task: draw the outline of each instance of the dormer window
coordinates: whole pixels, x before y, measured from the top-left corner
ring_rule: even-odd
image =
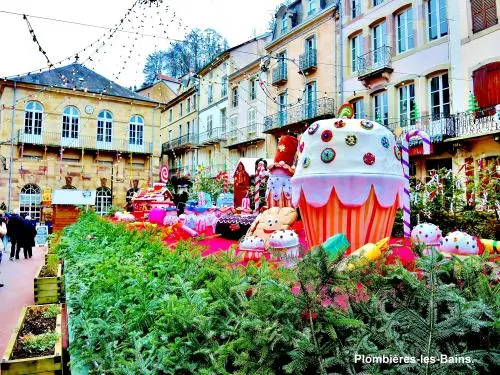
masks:
[[[286,13],[282,16],[281,23],[281,33],[283,34],[287,32],[288,28],[288,15]]]
[[[312,15],[316,10],[316,1],[318,0],[308,0],[308,15]]]

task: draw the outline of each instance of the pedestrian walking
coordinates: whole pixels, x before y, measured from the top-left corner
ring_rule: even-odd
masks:
[[[9,218],[7,225],[7,229],[11,243],[10,260],[19,259],[20,248],[22,247],[22,237],[25,231],[24,220],[19,214],[19,210],[15,209],[13,213]]]
[[[0,237],[2,237],[2,241],[0,241],[0,265],[3,257],[4,244],[3,239],[4,238],[5,238],[7,234],[7,226],[5,220],[4,216],[3,218],[3,213],[1,213],[0,216]],[[5,285],[2,283],[0,283],[0,287],[2,287]]]
[[[32,258],[32,249],[35,244],[36,229],[35,225],[32,221],[29,215],[24,219],[24,231],[22,237],[21,242],[23,249],[25,259]]]
[[[2,210],[0,210],[0,223],[4,223],[6,225],[5,226],[4,230],[0,229],[0,233],[4,231],[6,233],[2,235],[0,234],[2,245],[1,243],[0,248],[3,247],[3,251],[7,251],[8,245],[9,240],[7,230],[8,217],[6,213]]]

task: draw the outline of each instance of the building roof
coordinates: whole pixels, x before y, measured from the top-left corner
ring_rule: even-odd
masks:
[[[200,68],[196,74],[197,76],[204,75],[203,72],[207,72],[211,70],[211,69],[207,70],[208,67],[215,62],[222,62],[222,58],[226,55],[235,50],[250,43],[263,39],[267,38],[270,34],[271,33],[265,33],[263,34],[255,37],[251,39],[237,45],[229,48],[225,50],[220,53],[204,66],[201,69]]]
[[[180,83],[178,79],[160,73],[159,75],[158,73],[158,78],[162,80],[168,81],[176,83]]]
[[[93,93],[116,97],[132,99],[154,103],[156,102],[131,90],[121,86],[79,63],[74,63],[69,65],[53,69],[38,73],[33,73],[18,77],[10,78],[11,81],[20,82],[44,86],[54,87],[82,91],[89,93]]]

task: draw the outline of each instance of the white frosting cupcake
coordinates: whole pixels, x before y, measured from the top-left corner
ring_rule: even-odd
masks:
[[[347,206],[361,206],[367,199],[373,186],[379,204],[383,207],[389,207],[393,205],[398,194],[402,193],[404,184],[403,172],[401,162],[401,152],[395,141],[394,135],[385,127],[373,121],[354,119],[329,119],[315,122],[303,133],[300,139],[298,150],[299,154],[295,174],[292,178],[292,198],[294,206],[297,206],[301,193],[305,195],[306,202],[313,207],[322,207],[328,202],[333,187],[341,202]]]
[[[278,230],[271,235],[268,240],[269,246],[276,249],[287,249],[299,245],[299,238],[295,231],[291,230]]]
[[[422,243],[428,246],[439,246],[441,242],[442,238],[442,232],[439,227],[433,224],[429,223],[422,223],[414,227],[411,233],[411,237],[414,242],[418,243]]]
[[[240,250],[255,251],[264,251],[265,247],[265,244],[264,239],[254,236],[249,236],[247,237],[246,237],[241,241],[239,246]]]
[[[478,254],[479,250],[477,240],[471,236],[466,233],[458,231],[450,232],[447,236],[443,238],[441,242],[440,251],[447,253],[453,254],[468,255],[473,255]]]

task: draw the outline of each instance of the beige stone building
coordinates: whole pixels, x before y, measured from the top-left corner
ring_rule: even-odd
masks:
[[[499,133],[500,127],[494,120],[494,106],[500,103],[500,52],[495,46],[500,44],[499,6],[497,1],[469,0],[353,0],[344,2],[341,36],[342,53],[339,57],[339,77],[343,77],[342,100],[353,104],[356,117],[366,117],[381,122],[399,135],[413,129],[421,129],[428,133],[432,141],[431,155],[422,155],[422,143],[418,141],[411,142],[410,152],[412,168],[409,173],[420,179],[429,178],[432,171],[444,167],[460,173],[464,180],[471,181],[474,173],[497,160],[500,155]],[[475,95],[481,110],[473,112],[468,111],[470,94]]]
[[[198,96],[196,88],[197,83],[192,74],[187,74],[180,78],[176,96],[167,102],[162,115],[163,121],[161,127],[162,156],[164,164],[168,165],[169,169],[171,175],[189,175],[193,176],[196,172],[199,137],[197,130],[198,118]]]
[[[266,46],[266,50],[269,57],[263,62],[268,71],[266,90],[267,90],[267,115],[264,126],[264,132],[274,136],[274,140],[268,150],[271,156],[275,152],[278,137],[284,134],[301,134],[311,122],[321,118],[334,116],[336,105],[334,101],[336,89],[338,85],[335,66],[336,40],[336,13],[335,0],[302,0],[293,2],[289,5],[282,5],[275,15],[274,27],[271,40]]]
[[[72,186],[79,189],[97,189],[96,211],[104,213],[111,204],[121,206],[125,205],[127,191],[132,187],[132,180],[139,179],[142,186],[158,180],[159,173],[161,104],[120,86],[79,64],[73,64],[45,72],[27,75],[0,82],[0,152],[3,164],[0,177],[0,202],[4,202],[10,210],[18,208],[24,213],[39,219],[42,192],[52,191],[66,185],[66,177],[71,177]]]

